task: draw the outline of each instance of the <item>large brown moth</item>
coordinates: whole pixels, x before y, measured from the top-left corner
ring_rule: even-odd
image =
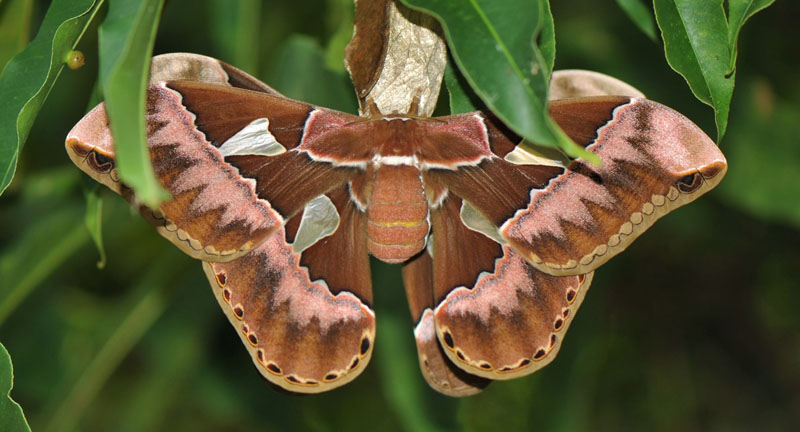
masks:
[[[155,174],[173,198],[154,210],[141,206],[141,214],[166,238],[202,264],[214,293],[264,378],[294,392],[315,393],[342,386],[363,371],[371,356],[376,332],[368,254],[390,263],[402,263],[422,372],[433,388],[450,395],[475,394],[491,381],[528,375],[552,360],[591,283],[593,270],[621,251],[664,214],[699,197],[720,182],[728,165],[714,142],[684,116],[651,100],[626,96],[579,97],[551,101],[549,114],[572,139],[600,158],[600,166],[566,158],[548,158],[531,150],[489,113],[479,112],[431,118],[406,115],[360,117],[289,99],[235,67],[210,58],[187,54],[172,54],[155,59],[147,95],[147,141]],[[119,181],[109,124],[102,103],[86,115],[69,133],[65,145],[73,162],[89,175],[135,204],[133,192]]]

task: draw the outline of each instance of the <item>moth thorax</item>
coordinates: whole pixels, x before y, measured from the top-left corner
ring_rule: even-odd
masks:
[[[384,165],[376,169],[372,190],[367,207],[368,226],[367,231],[369,252],[377,258],[388,263],[399,263],[408,260],[424,248],[429,230],[428,206],[424,193],[419,171],[416,167],[407,165]]]

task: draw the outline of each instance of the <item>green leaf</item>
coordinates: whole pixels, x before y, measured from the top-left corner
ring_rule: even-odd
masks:
[[[511,129],[523,137],[538,144],[562,147],[569,155],[588,157],[588,153],[571,141],[550,118],[547,107],[548,78],[551,72],[552,60],[555,52],[552,25],[546,0],[539,0],[533,8],[530,0],[471,0],[463,2],[454,2],[450,0],[402,0],[405,4],[433,15],[440,21],[445,32],[451,53],[462,74],[484,103]],[[535,42],[541,33],[545,56]]]
[[[344,69],[338,72],[328,69],[325,65],[325,53],[318,43],[311,37],[303,35],[294,35],[287,40],[278,55],[270,74],[270,85],[282,93],[289,97],[322,106],[352,113],[357,111],[357,107],[351,82],[345,74]]]
[[[7,432],[29,431],[31,430],[25,418],[23,411],[19,404],[12,399],[10,393],[13,386],[13,368],[10,356],[4,345],[0,342],[0,393],[6,396],[0,396],[0,430]]]
[[[479,98],[474,93],[456,67],[452,64],[452,58],[448,58],[448,62],[445,70],[444,79],[445,85],[448,91],[449,98],[450,112],[452,114],[467,113],[485,108]]]
[[[616,0],[618,5],[641,31],[647,35],[651,39],[655,41],[657,36],[652,12],[646,7],[642,0]]]
[[[8,0],[4,2],[0,1],[0,70],[2,70],[6,63],[15,55],[22,50],[29,40],[29,35],[31,23],[33,4],[33,0]]]
[[[253,75],[257,75],[258,69],[260,34],[261,0],[240,0],[236,1],[224,0],[211,0],[207,3],[210,19],[208,29],[212,35],[211,40],[217,53],[216,57],[237,67]]]
[[[145,122],[145,95],[152,49],[164,0],[109,0],[108,15],[99,30],[100,75],[106,100],[106,109],[114,142],[119,174],[122,181],[134,190],[139,201],[154,208],[170,197],[155,178],[146,145]]]
[[[728,43],[728,27],[722,1],[670,0],[654,0],[656,18],[662,33],[667,61],[674,70],[683,76],[698,99],[714,108],[717,131],[717,141],[721,140],[726,130],[730,103],[734,86],[735,74],[728,74],[731,57],[731,53]]]
[[[354,15],[353,1],[349,0],[327,0],[328,10],[326,14],[327,22],[330,27],[334,28],[333,34],[331,35],[325,48],[325,65],[329,70],[344,73],[346,72],[344,63],[345,49],[353,35],[353,13]]]
[[[8,63],[0,76],[0,98],[3,102],[0,106],[0,195],[8,187],[15,173],[18,157],[34,121],[41,107],[64,66],[63,59],[66,53],[73,49],[77,44],[97,10],[100,1],[90,0],[53,0],[34,40]]]
[[[107,260],[102,237],[102,217],[103,201],[100,195],[98,185],[94,184],[85,190],[86,204],[86,213],[84,219],[84,223],[97,249],[100,258],[97,264],[98,269],[104,268]]]
[[[738,39],[741,28],[748,19],[756,13],[771,5],[776,0],[728,0],[728,28],[729,26],[728,40],[731,57],[729,65],[729,73],[735,70],[735,65],[738,55]]]
[[[547,75],[547,82],[549,83],[550,77],[554,68],[556,49],[555,30],[553,17],[550,7],[549,0],[542,0],[541,2],[543,10],[542,13],[542,19],[541,32],[539,36],[539,44],[546,67],[544,69]]]

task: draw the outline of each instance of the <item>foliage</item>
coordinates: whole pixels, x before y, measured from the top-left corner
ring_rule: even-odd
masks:
[[[574,0],[552,2],[555,38],[549,32],[553,22],[547,9],[502,9],[494,2],[471,0],[469,11],[441,11],[459,69],[448,70],[449,98],[441,97],[441,111],[504,106],[511,122],[516,104],[492,92],[509,84],[496,71],[508,67],[530,106],[524,112],[544,111],[543,78],[552,67],[592,69],[614,75],[689,116],[705,129],[724,133],[730,97],[730,128],[721,144],[732,168],[716,192],[662,220],[623,254],[598,271],[592,288],[554,364],[527,378],[494,384],[479,396],[457,401],[430,391],[418,373],[412,331],[397,267],[376,263],[373,269],[379,333],[374,358],[363,376],[338,391],[317,396],[297,397],[275,392],[262,381],[216,304],[198,265],[157,236],[122,200],[102,190],[102,207],[63,152],[64,135],[86,110],[93,90],[103,89],[108,99],[120,94],[122,116],[135,114],[138,94],[118,81],[116,89],[96,84],[98,64],[102,78],[140,84],[155,31],[155,53],[185,51],[212,55],[242,67],[289,96],[352,112],[356,101],[341,63],[343,36],[350,28],[345,0],[275,1],[170,0],[156,31],[157,2],[32,1],[31,27],[39,32],[25,50],[7,64],[0,79],[0,170],[5,192],[0,201],[0,338],[14,355],[16,377],[13,396],[22,406],[34,430],[447,430],[532,429],[580,430],[797,429],[800,423],[795,404],[799,395],[800,297],[793,269],[800,258],[800,179],[798,175],[798,97],[795,17],[800,11],[798,2],[779,2],[754,17],[770,0],[727,0],[727,15],[721,2],[655,1],[669,65],[662,50],[641,31],[654,21],[653,10],[640,2],[619,0],[624,10],[609,3]],[[493,31],[508,48],[497,65],[493,52],[482,57],[459,34]],[[87,66],[61,74],[63,54],[76,47],[86,53]],[[31,39],[23,21],[15,31],[0,30],[0,48]],[[686,8],[707,8],[708,20],[697,23],[685,15]],[[474,20],[480,4],[485,8],[482,28],[464,28],[459,22]],[[20,0],[0,0],[0,23],[9,22],[7,15]],[[107,259],[97,257],[101,216]],[[434,10],[445,2],[408,0],[409,4]],[[714,22],[713,31],[694,33],[698,25]],[[542,73],[526,77],[531,62],[535,61]],[[99,54],[96,31],[102,23],[104,37]],[[509,24],[538,13],[541,19],[520,24]],[[704,110],[703,102],[716,108],[714,119]],[[668,65],[674,66],[691,85],[687,87]],[[531,43],[539,33],[540,54]]]
[[[6,64],[0,77],[0,100],[5,101],[0,108],[0,171],[0,194],[8,187],[14,175],[19,154],[38,112],[64,66],[63,57],[75,46],[89,23],[92,15],[94,0],[56,0],[50,7],[37,36],[21,53]],[[5,37],[20,39],[19,35],[9,34]],[[27,31],[27,26],[22,25],[18,30],[22,32]],[[16,10],[9,8],[9,14]]]
[[[20,406],[11,398],[10,394],[13,384],[13,370],[9,353],[4,346],[0,342],[0,395],[0,429],[4,431],[13,432],[30,431],[29,427]]]
[[[517,133],[533,142],[560,147],[573,156],[592,157],[571,141],[550,118],[547,111],[547,94],[549,77],[552,71],[555,57],[555,40],[553,21],[548,1],[536,1],[536,6],[525,0],[513,0],[501,2],[486,0],[474,0],[465,4],[442,0],[404,0],[406,4],[416,7],[437,17],[442,24],[452,56],[470,87],[495,114]]]
[[[656,39],[656,31],[652,13],[644,3],[640,0],[616,0],[619,7],[623,10],[639,29],[643,32],[650,38],[654,40]]]
[[[145,120],[141,114],[145,108],[145,92],[152,48],[164,0],[109,0],[108,14],[99,29],[100,77],[111,131],[114,138],[117,167],[121,180],[136,190],[137,199],[148,206],[155,207],[169,197],[155,178],[146,147]]]
[[[722,2],[682,0],[654,0],[656,17],[661,28],[667,59],[674,70],[683,75],[697,98],[715,109],[718,141],[722,139],[727,128],[729,109],[735,81],[738,36],[745,21],[755,13],[770,5],[775,0],[729,0],[727,16]]]

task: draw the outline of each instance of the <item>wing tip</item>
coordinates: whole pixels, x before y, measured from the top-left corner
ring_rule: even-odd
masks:
[[[597,245],[592,251],[578,259],[571,259],[565,262],[546,261],[528,246],[514,239],[506,238],[516,250],[520,251],[537,270],[556,276],[571,276],[592,272],[626,249],[637,238],[651,227],[657,221],[674,210],[692,202],[718,185],[727,172],[727,163],[723,160],[718,160],[699,168],[690,170],[670,187],[665,195],[653,194],[650,201],[645,202],[639,210],[634,212],[620,226],[618,231],[610,236],[605,244]]]

